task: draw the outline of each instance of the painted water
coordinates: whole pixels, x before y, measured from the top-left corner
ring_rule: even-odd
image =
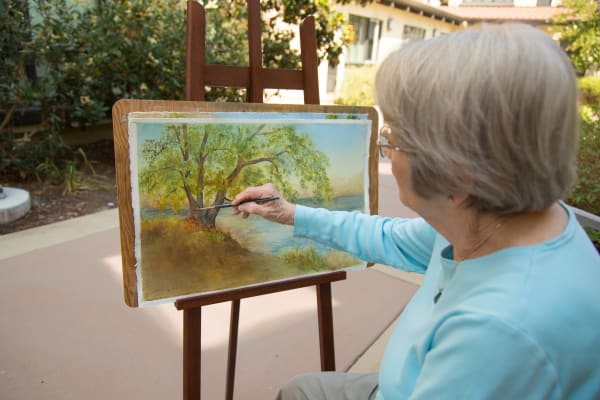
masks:
[[[292,226],[270,222],[260,217],[252,215],[246,220],[237,215],[233,215],[231,207],[220,210],[217,219],[217,226],[220,231],[229,233],[241,245],[249,250],[259,253],[267,253],[279,255],[287,249],[295,247],[306,247],[311,245],[321,252],[326,254],[331,248],[306,238],[294,237]],[[349,196],[336,197],[328,201],[326,208],[332,210],[365,211],[365,197],[361,195]],[[174,212],[167,210],[161,212],[155,209],[141,209],[141,216],[144,221],[159,217],[174,216]],[[322,205],[311,199],[301,199],[298,204],[314,207]],[[184,217],[188,214],[187,209],[175,214]]]

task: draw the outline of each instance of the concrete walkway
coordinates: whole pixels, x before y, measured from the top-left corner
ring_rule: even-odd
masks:
[[[0,237],[0,398],[5,400],[38,399],[52,400],[87,399],[181,399],[182,349],[182,315],[171,303],[134,310],[123,302],[118,222],[116,209]],[[319,369],[316,299],[313,287],[242,300],[241,311],[235,399],[271,399],[280,386],[296,374]],[[380,346],[385,340],[377,341],[399,314],[420,283],[417,276],[392,272],[388,267],[376,266],[368,270],[349,272],[347,280],[333,283],[334,321],[337,370],[377,368]],[[229,303],[203,307],[202,335],[203,399],[224,398],[225,367],[229,317]],[[380,215],[413,216],[411,212],[400,205],[388,163],[380,164]]]

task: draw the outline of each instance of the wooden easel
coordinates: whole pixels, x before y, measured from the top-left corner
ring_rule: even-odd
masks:
[[[262,67],[260,0],[248,0],[248,21],[249,67],[245,67],[205,64],[205,9],[198,3],[192,0],[188,0],[186,70],[186,100],[204,101],[204,86],[210,86],[247,88],[247,102],[263,103],[263,92],[264,88],[281,89],[295,89],[304,90],[304,104],[319,104],[315,26],[314,17],[309,17],[301,24],[300,31],[302,70],[282,70],[266,69]],[[178,310],[183,310],[183,400],[197,400],[201,398],[201,306],[231,301],[230,329],[226,383],[226,400],[233,399],[240,304],[239,299],[316,285],[321,364],[322,371],[331,371],[335,370],[331,282],[346,279],[346,271],[338,271],[315,276],[298,278],[281,282],[270,283],[178,300],[174,303]]]

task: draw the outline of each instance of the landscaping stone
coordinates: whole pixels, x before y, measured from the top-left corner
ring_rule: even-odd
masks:
[[[1,187],[0,202],[0,224],[4,224],[12,222],[22,217],[28,213],[31,208],[31,201],[29,192],[21,189],[8,187]]]

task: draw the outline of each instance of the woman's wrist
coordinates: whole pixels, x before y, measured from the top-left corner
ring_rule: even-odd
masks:
[[[290,203],[286,202],[286,204],[282,206],[278,218],[276,218],[276,222],[287,225],[293,226],[295,221],[295,214],[296,206],[294,203]]]

